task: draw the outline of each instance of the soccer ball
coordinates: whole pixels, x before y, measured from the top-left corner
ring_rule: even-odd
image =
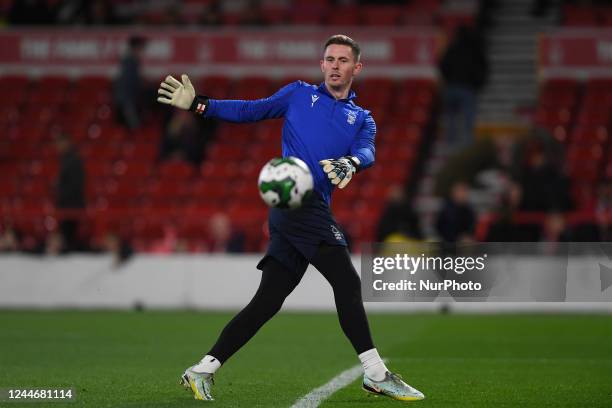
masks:
[[[277,208],[288,209],[292,209],[300,207],[312,192],[313,186],[313,177],[306,163],[296,157],[290,156],[283,158],[273,158],[265,165],[260,172],[258,182],[259,192],[261,197],[268,206]]]

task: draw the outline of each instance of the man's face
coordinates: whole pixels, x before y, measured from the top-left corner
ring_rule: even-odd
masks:
[[[354,76],[358,74],[361,70],[362,66],[360,62],[355,61],[355,57],[350,46],[338,44],[331,44],[326,48],[323,60],[320,61],[321,69],[324,75],[325,82],[329,87],[339,89],[349,86]]]

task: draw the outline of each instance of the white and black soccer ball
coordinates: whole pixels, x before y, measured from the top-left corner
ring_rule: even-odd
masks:
[[[313,177],[306,163],[297,157],[290,156],[282,158],[273,158],[265,165],[260,172],[258,182],[259,192],[261,197],[268,206],[277,208],[288,209],[294,209],[300,207],[311,194],[313,189]]]

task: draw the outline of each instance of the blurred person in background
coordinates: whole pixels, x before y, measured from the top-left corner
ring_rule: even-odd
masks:
[[[444,83],[443,99],[445,114],[446,140],[449,145],[460,148],[470,145],[473,140],[477,109],[477,94],[487,82],[489,71],[489,66],[483,39],[475,29],[467,26],[459,26],[452,40],[439,61],[439,70]]]
[[[0,253],[5,252],[16,252],[20,249],[19,242],[19,235],[15,229],[10,223],[6,222],[1,228],[0,233]]]
[[[415,240],[419,241],[423,239],[423,235],[421,231],[418,218],[411,205],[408,201],[404,192],[402,186],[397,185],[392,187],[389,193],[386,206],[382,213],[377,227],[376,238],[377,243],[389,240],[397,241],[398,239],[407,240]]]
[[[59,155],[60,164],[58,177],[56,181],[56,200],[55,205],[58,210],[64,210],[64,214],[60,211],[59,232],[63,239],[63,244],[68,251],[78,249],[82,249],[78,241],[78,233],[80,212],[84,210],[85,206],[85,173],[83,163],[78,152],[72,143],[69,136],[65,134],[59,134],[56,138],[55,142]]]
[[[50,25],[54,23],[56,19],[56,11],[47,0],[14,0],[8,12],[8,23],[11,25]]]
[[[549,0],[534,0],[532,3],[531,12],[532,16],[537,17],[541,17],[545,16],[548,12],[552,5],[551,1]]]
[[[435,184],[434,191],[437,196],[446,197],[451,193],[452,187],[455,183],[462,181],[467,182],[473,185],[478,185],[478,175],[485,171],[502,168],[503,170],[504,164],[499,160],[505,160],[499,156],[502,151],[498,147],[493,138],[481,138],[474,143],[468,148],[461,150],[450,156],[435,176]]]
[[[220,5],[220,1],[216,0],[212,0],[204,5],[199,17],[198,22],[199,25],[208,26],[218,26],[222,24],[222,13]]]
[[[45,255],[54,256],[66,253],[68,249],[66,245],[66,242],[61,232],[57,231],[52,231],[47,234],[45,240],[44,247],[43,251]]]
[[[522,191],[520,185],[510,179],[508,179],[500,199],[498,206],[493,212],[497,216],[488,229],[485,241],[490,242],[516,242],[525,240],[521,230],[514,225],[514,215],[518,212],[520,204],[522,200]]]
[[[121,239],[119,235],[111,232],[110,232],[105,235],[102,245],[102,249],[106,251],[111,253],[113,257],[113,267],[117,268],[121,266],[126,262],[133,256],[134,251],[133,249],[126,240]]]
[[[141,62],[146,46],[146,39],[138,36],[134,36],[129,38],[126,51],[120,62],[119,72],[113,83],[113,102],[116,112],[118,122],[131,130],[137,129],[141,125],[142,121],[141,117],[143,108],[142,98],[145,91],[141,74]]]
[[[520,157],[519,166],[516,171],[515,178],[522,188],[522,194],[521,211],[547,211],[554,210],[567,211],[573,208],[573,204],[570,195],[570,181],[563,173],[559,165],[560,161],[558,157],[562,154],[557,155],[550,151],[540,139],[530,139],[526,143]]]
[[[604,242],[608,241],[612,241],[612,180],[606,180],[599,185],[598,192],[596,210],[597,238],[596,240]]]
[[[476,214],[469,202],[469,185],[464,182],[457,182],[452,186],[450,194],[445,200],[436,220],[436,230],[444,242],[454,243],[455,242],[470,242],[474,241],[474,232],[476,220]]]
[[[545,242],[567,242],[571,241],[571,231],[568,229],[565,218],[562,213],[556,211],[552,211],[547,213],[542,225],[540,241]]]
[[[265,25],[265,21],[263,12],[261,6],[261,0],[249,0],[247,5],[245,9],[240,18],[240,24],[248,26],[260,26]]]
[[[232,226],[230,218],[225,213],[217,213],[209,219],[209,234],[210,238],[209,243],[209,251],[216,253],[237,253],[244,252],[245,236],[240,232],[235,230]]]
[[[188,111],[174,111],[162,135],[160,146],[160,160],[177,159],[187,161],[198,167],[203,159],[203,153],[208,137],[214,130],[209,129],[209,126],[202,126],[202,121],[198,121],[196,117]]]
[[[114,4],[111,0],[96,0],[92,1],[82,0],[63,0],[57,6],[57,16],[56,14],[57,23],[69,25],[108,25],[117,24],[119,21],[116,15]]]

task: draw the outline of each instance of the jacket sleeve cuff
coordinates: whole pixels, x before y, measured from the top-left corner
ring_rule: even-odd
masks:
[[[197,95],[194,99],[189,109],[191,111],[203,116],[204,115],[208,109],[209,103],[209,96]]]
[[[354,156],[347,156],[348,160],[353,164],[356,170],[356,172],[359,172],[361,162],[358,157]]]

